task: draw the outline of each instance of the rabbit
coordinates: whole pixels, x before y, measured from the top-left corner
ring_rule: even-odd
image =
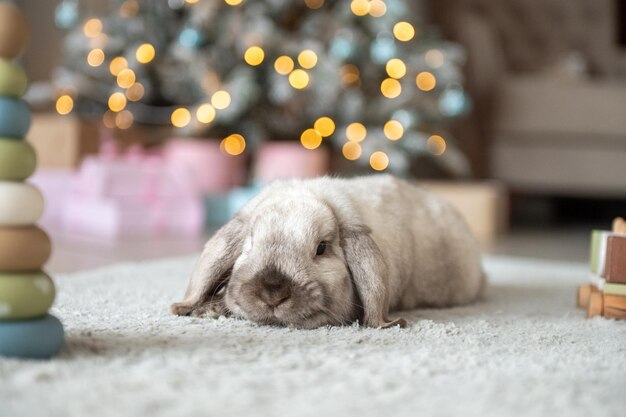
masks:
[[[193,272],[183,301],[170,306],[172,313],[178,315],[208,316],[230,315],[263,324],[309,329],[330,325],[342,325],[358,321],[364,326],[378,328],[407,325],[403,318],[390,319],[387,313],[421,307],[446,307],[470,303],[478,298],[486,284],[478,244],[458,211],[439,197],[419,187],[389,175],[373,175],[348,179],[324,177],[305,180],[285,180],[272,183],[257,195],[209,240]]]

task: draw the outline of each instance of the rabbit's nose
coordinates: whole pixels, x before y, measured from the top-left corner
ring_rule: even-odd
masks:
[[[267,273],[268,271],[259,277],[256,294],[262,301],[270,307],[276,307],[291,297],[291,283],[289,278],[283,274],[277,271],[271,271],[275,273]]]
[[[290,286],[285,283],[284,285],[267,285],[261,288],[258,294],[259,298],[270,307],[275,307],[281,304],[291,297],[291,292]]]

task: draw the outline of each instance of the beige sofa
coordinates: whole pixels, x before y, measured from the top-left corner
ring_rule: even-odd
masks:
[[[474,115],[456,132],[468,150],[475,169],[479,175],[501,179],[516,190],[544,194],[589,196],[593,195],[626,197],[626,75],[619,69],[620,57],[615,40],[615,0],[431,0],[431,9],[434,19],[447,37],[464,45],[468,53],[467,88],[475,103]]]

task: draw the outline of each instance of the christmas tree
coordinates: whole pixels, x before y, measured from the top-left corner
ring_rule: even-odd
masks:
[[[109,2],[109,12],[99,16],[84,12],[78,0],[66,0],[57,9],[56,24],[68,30],[65,46],[65,63],[55,76],[58,89],[57,110],[64,115],[74,110],[83,115],[102,117],[106,127],[125,129],[134,124],[171,124],[183,133],[199,137],[221,138],[225,152],[237,155],[265,140],[300,140],[304,148],[313,149],[328,141],[347,159],[379,171],[387,169],[406,176],[417,157],[428,156],[454,174],[466,175],[468,165],[445,126],[468,110],[468,100],[462,87],[463,50],[438,38],[436,31],[418,19],[421,13],[412,1],[356,0],[171,0],[164,2],[129,0]]]

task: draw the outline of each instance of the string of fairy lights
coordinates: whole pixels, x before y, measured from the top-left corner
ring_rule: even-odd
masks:
[[[110,93],[106,103],[108,108],[102,117],[103,125],[109,128],[129,129],[135,121],[135,116],[129,108],[129,102],[141,102],[147,91],[139,79],[137,66],[147,66],[154,62],[159,52],[152,43],[142,43],[135,48],[133,63],[123,56],[107,56],[104,48],[107,38],[102,20],[90,17],[82,25],[83,35],[89,39],[91,48],[85,56],[86,64],[95,68],[107,65],[110,76],[114,78],[118,90]],[[363,120],[355,120],[339,128],[332,115],[322,114],[308,127],[299,134],[300,143],[305,149],[313,150],[321,146],[327,138],[339,135],[344,139],[341,148],[342,156],[351,162],[367,157],[372,170],[383,171],[389,167],[390,159],[385,150],[374,150],[366,156],[362,145],[370,133]],[[379,90],[381,95],[388,100],[397,100],[408,86],[408,78],[420,92],[427,93],[437,88],[438,80],[434,70],[444,65],[445,57],[441,50],[432,48],[424,53],[424,61],[433,71],[426,70],[411,74],[410,65],[397,56],[387,59],[384,65],[385,77],[380,80]],[[223,88],[215,91],[203,101],[190,106],[174,106],[169,112],[169,122],[173,127],[183,129],[194,123],[209,125],[216,120],[219,114],[230,106],[233,100],[229,89]],[[305,90],[311,87],[314,76],[311,72],[321,63],[317,52],[310,48],[304,48],[296,54],[282,54],[269,62],[277,75],[284,78],[293,90]],[[388,12],[385,0],[350,0],[350,10],[356,17],[382,18]],[[403,119],[392,116],[382,124],[382,133],[389,142],[403,141],[407,127]],[[270,58],[263,44],[259,42],[248,46],[240,58],[251,68],[259,67]],[[247,141],[241,132],[232,132],[221,139],[221,150],[230,155],[239,155],[245,152]],[[416,36],[416,29],[410,21],[402,20],[394,23],[390,31],[394,41],[404,43],[412,41]],[[341,64],[339,77],[342,84],[348,88],[361,86],[361,69],[353,63]],[[71,114],[74,108],[76,92],[66,88],[60,90],[56,102],[56,111],[62,115]],[[431,134],[426,141],[426,148],[432,155],[439,156],[446,152],[447,144],[442,134]],[[139,0],[126,0],[120,6],[119,13],[123,16],[134,16],[140,11]],[[317,10],[324,6],[326,0],[302,0],[308,9]],[[233,8],[241,6],[245,0],[223,0],[225,4]],[[178,0],[192,7],[201,0]]]

